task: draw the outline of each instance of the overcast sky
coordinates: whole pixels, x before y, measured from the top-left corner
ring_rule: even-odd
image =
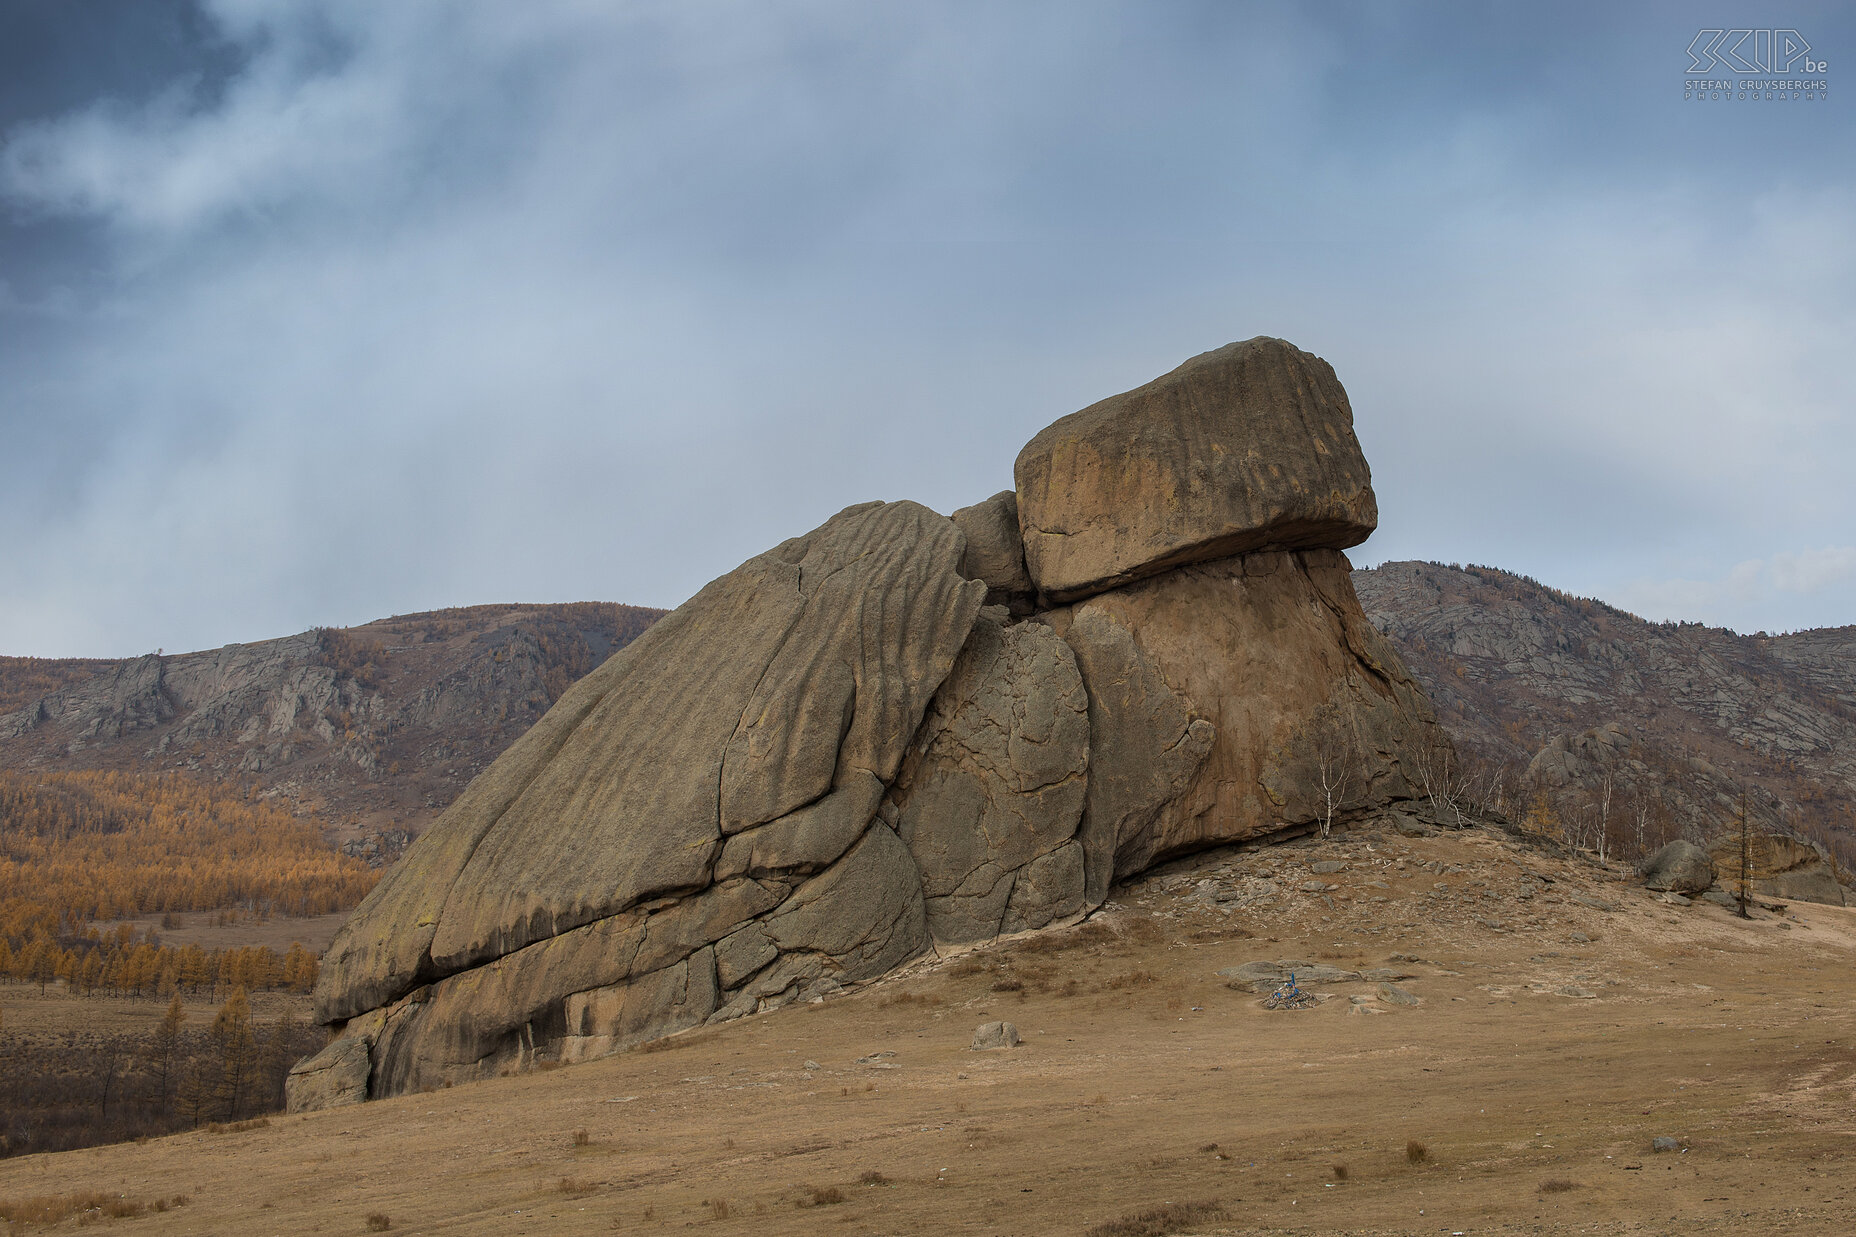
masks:
[[[1383,514],[1355,563],[1411,558],[1495,564],[1645,614],[1776,630],[1856,621],[1856,154],[1846,85],[1856,25],[1838,5],[1732,3],[1713,23],[1797,29],[1839,87],[1823,100],[1684,101],[1695,6],[1087,3],[743,3],[0,0],[0,653],[107,656],[206,647],[439,606],[594,598],[671,607],[741,560],[859,500],[913,498],[945,512],[1010,486],[1015,452],[1047,422],[1231,340],[1277,334],[1329,359],[1350,392]]]

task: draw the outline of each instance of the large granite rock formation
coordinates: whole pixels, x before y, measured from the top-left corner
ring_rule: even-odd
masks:
[[[352,916],[325,958],[315,1009],[341,1036],[291,1074],[291,1106],[301,1110],[490,1075],[540,1059],[580,1060],[687,1028],[833,992],[930,950],[1071,921],[1102,904],[1113,881],[1174,853],[1305,827],[1321,813],[1310,763],[1318,725],[1343,728],[1353,788],[1343,806],[1361,812],[1413,794],[1405,769],[1443,741],[1422,695],[1359,609],[1340,550],[1372,528],[1372,499],[1344,394],[1324,361],[1261,339],[1205,355],[1156,383],[1058,423],[1020,457],[1020,488],[944,518],[911,502],[863,504],[725,574],[575,686],[466,791]],[[1070,552],[1051,549],[1052,513],[1070,483],[1105,516]],[[1038,596],[1077,599],[1038,613]],[[1065,474],[1026,458],[1070,460]],[[1078,470],[1084,453],[1110,471]]]
[[[1746,873],[1752,892],[1758,895],[1844,907],[1848,901],[1835,864],[1823,847],[1814,842],[1785,833],[1754,828],[1746,841]],[[1716,836],[1706,848],[1719,882],[1730,893],[1737,889],[1742,869],[1742,850],[1739,835],[1732,832]]]
[[[1377,506],[1345,393],[1328,363],[1281,340],[1261,337],[1196,356],[1159,379],[1059,420],[1036,436],[1018,456],[1014,474],[1029,574],[1046,596],[1057,601],[1074,599],[1174,567],[1266,548],[1347,548],[1367,539],[1377,524]]]

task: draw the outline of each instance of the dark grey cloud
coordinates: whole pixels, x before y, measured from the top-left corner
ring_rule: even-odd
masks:
[[[1488,561],[1640,609],[1773,629],[1856,618],[1856,503],[1841,475],[1851,458],[1852,192],[1848,113],[1838,102],[1699,106],[1679,96],[1694,19],[1678,6],[1533,14],[1474,6],[650,4],[218,3],[156,8],[146,52],[51,17],[23,32],[41,74],[0,101],[0,432],[4,432],[0,647],[24,653],[115,653],[205,645],[417,608],[509,598],[678,602],[711,576],[852,501],[912,496],[946,511],[1007,486],[1016,448],[1047,421],[1231,339],[1276,333],[1329,357],[1350,389],[1382,499],[1383,530],[1355,556]],[[1828,7],[1788,18],[1834,58],[1852,23]]]

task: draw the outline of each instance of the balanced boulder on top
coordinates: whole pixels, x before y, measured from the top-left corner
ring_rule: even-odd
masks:
[[[1049,599],[1072,600],[1181,565],[1263,549],[1348,548],[1365,540],[1377,525],[1377,506],[1345,392],[1328,363],[1279,339],[1261,337],[1201,354],[1152,382],[1062,418],[1037,435],[1020,453],[1014,471],[1029,576]]]

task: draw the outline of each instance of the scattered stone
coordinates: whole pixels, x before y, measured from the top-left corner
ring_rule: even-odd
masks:
[[[1016,1047],[1021,1041],[1018,1030],[1013,1023],[1005,1021],[993,1021],[981,1025],[977,1028],[971,1047],[973,1051]]]
[[[368,1043],[358,1037],[336,1039],[319,1052],[295,1065],[289,1072],[287,1085],[293,1111],[305,1111],[362,1103],[368,1098],[368,1081],[371,1068]]]
[[[1322,880],[1312,879],[1301,883],[1298,887],[1302,892],[1313,893],[1323,893],[1334,887]]]
[[[821,1067],[816,1061],[808,1059],[803,1064],[803,1069],[807,1071],[818,1071]]]
[[[1557,990],[1559,995],[1575,998],[1586,999],[1593,999],[1597,997],[1597,993],[1590,989],[1573,985],[1562,986]]]
[[[1591,942],[1592,938],[1581,932],[1574,932],[1569,935],[1569,941],[1582,944]]]
[[[1325,860],[1316,862],[1309,867],[1312,872],[1319,875],[1335,874],[1344,871],[1347,865],[1343,862],[1335,860]]]
[[[1663,846],[1645,860],[1640,869],[1647,888],[1653,891],[1668,891],[1680,894],[1702,893],[1714,884],[1716,877],[1714,865],[1707,851],[1689,841],[1678,839]]]
[[[856,1059],[856,1064],[867,1065],[879,1064],[897,1056],[896,1052],[891,1050],[884,1050]]]
[[[1589,895],[1575,894],[1570,899],[1576,903],[1607,912],[1616,912],[1619,908],[1617,904],[1608,900]]]
[[[1723,890],[1711,889],[1701,895],[1701,899],[1713,904],[1730,910],[1737,909],[1738,904],[1735,898]]]
[[[1674,1137],[1659,1136],[1652,1139],[1652,1149],[1653,1153],[1674,1152],[1680,1151],[1680,1141]]]
[[[1369,981],[1394,982],[1418,977],[1418,973],[1403,968],[1385,967],[1363,969],[1360,973],[1361,978]]]
[[[1421,1003],[1421,998],[1395,984],[1388,982],[1382,982],[1379,986],[1378,991],[1379,999],[1390,1004],[1405,1006],[1415,1006]]]
[[[1394,820],[1394,827],[1399,835],[1412,838],[1430,837],[1434,835],[1435,831],[1432,827],[1411,817],[1401,815],[1397,815]]]
[[[1289,981],[1292,976],[1298,985],[1343,983],[1362,979],[1359,973],[1323,964],[1289,960],[1277,961],[1255,961],[1217,971],[1217,976],[1228,981],[1227,986],[1240,991],[1269,992]]]

